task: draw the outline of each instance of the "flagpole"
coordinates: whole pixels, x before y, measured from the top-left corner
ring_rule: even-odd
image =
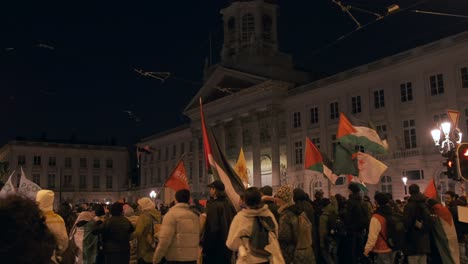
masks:
[[[172,170],[170,174],[168,175],[167,176],[164,183],[163,182],[162,188],[164,189],[166,184],[168,181],[170,177],[175,171],[178,166],[178,165],[182,160],[185,157],[186,153],[184,152],[179,159],[175,166]],[[159,193],[161,193],[160,191]],[[158,193],[157,195],[159,195]]]

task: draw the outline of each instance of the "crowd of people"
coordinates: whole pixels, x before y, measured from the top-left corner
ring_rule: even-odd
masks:
[[[362,193],[358,185],[351,183],[348,187],[348,199],[339,193],[325,198],[323,191],[316,191],[313,201],[302,189],[281,186],[274,192],[271,186],[247,188],[237,204],[233,204],[227,197],[224,184],[217,180],[208,185],[211,199],[207,202],[206,207],[191,199],[189,190],[180,190],[175,193],[175,201],[170,208],[162,208],[146,197],[140,199],[133,205],[120,201],[109,206],[98,204],[83,204],[73,207],[66,203],[62,204],[56,214],[53,209],[54,191],[42,190],[37,193],[36,201],[14,195],[0,199],[0,221],[4,228],[0,245],[0,257],[3,263],[82,263],[86,264],[129,263],[141,264],[148,263],[205,263],[209,264],[236,263],[294,263],[383,263],[468,263],[466,244],[468,225],[458,219],[459,206],[467,206],[466,199],[450,191],[445,193],[445,205],[423,195],[416,184],[409,186],[410,196],[404,201],[394,201],[389,193],[376,192],[372,200]]]

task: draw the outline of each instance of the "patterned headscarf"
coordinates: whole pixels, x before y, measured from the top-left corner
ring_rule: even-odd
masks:
[[[276,197],[282,200],[287,203],[292,203],[293,193],[291,188],[292,187],[284,185],[286,186],[281,186],[277,191],[277,192],[275,196]]]

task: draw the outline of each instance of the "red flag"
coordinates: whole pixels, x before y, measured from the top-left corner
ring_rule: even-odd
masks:
[[[434,178],[429,182],[429,183],[426,188],[424,192],[424,194],[425,196],[433,199],[437,199],[437,191]]]
[[[184,189],[190,190],[190,189],[186,175],[185,168],[183,162],[183,160],[180,160],[178,164],[176,166],[172,173],[169,177],[164,186],[170,188],[176,191]]]

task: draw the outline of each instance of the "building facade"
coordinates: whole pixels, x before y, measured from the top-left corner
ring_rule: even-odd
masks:
[[[328,181],[320,174],[304,169],[305,136],[309,137],[329,158],[333,159],[337,128],[340,111],[355,118],[372,122],[380,134],[386,134],[390,147],[388,154],[378,156],[388,167],[379,184],[368,186],[371,196],[377,190],[392,193],[395,198],[402,199],[406,192],[401,177],[408,177],[408,184],[418,183],[423,191],[429,181],[434,178],[441,194],[449,189],[464,193],[464,185],[447,179],[444,175],[443,159],[435,147],[430,135],[430,130],[447,118],[447,109],[460,111],[459,127],[466,136],[468,129],[468,31],[339,73],[321,80],[310,82],[306,73],[294,70],[291,57],[279,51],[277,33],[277,6],[275,1],[252,0],[248,1],[234,1],[221,12],[224,22],[224,43],[221,53],[221,62],[205,69],[204,84],[183,112],[191,119],[189,127],[176,132],[153,136],[142,140],[142,144],[149,145],[165,153],[176,153],[175,157],[164,160],[156,170],[161,170],[162,176],[168,176],[182,150],[179,144],[189,144],[191,149],[184,158],[193,190],[199,196],[206,195],[206,183],[209,178],[205,173],[200,124],[199,99],[203,99],[205,116],[228,160],[234,165],[242,147],[244,151],[250,176],[250,184],[254,186],[271,185],[275,187],[286,184],[302,188],[311,195],[319,189],[333,193],[347,194],[345,177],[341,176],[335,185],[329,186]],[[155,170],[153,165],[142,163],[142,171]]]
[[[111,203],[127,196],[129,173],[128,162],[129,158],[127,149],[123,147],[79,144],[67,144],[48,142],[20,141],[12,141],[0,148],[0,161],[7,161],[9,165],[8,173],[4,177],[4,182],[14,172],[12,179],[14,184],[19,184],[22,167],[28,179],[33,181],[44,189],[54,190],[56,205],[61,201],[80,202]]]

